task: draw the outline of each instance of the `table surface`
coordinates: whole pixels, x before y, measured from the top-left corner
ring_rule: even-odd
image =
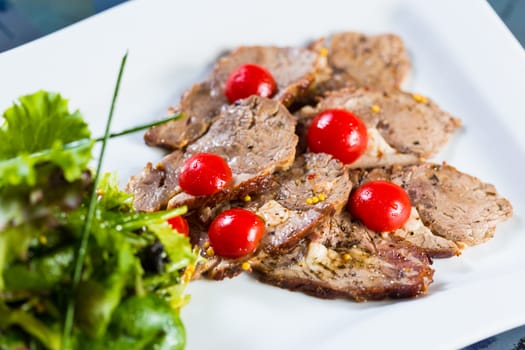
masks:
[[[41,37],[80,20],[123,2],[127,0],[37,0],[0,0],[0,53]],[[488,0],[491,5],[521,44],[525,48],[525,0]],[[464,350],[497,350],[502,349],[525,350],[525,325],[480,341],[463,349]]]

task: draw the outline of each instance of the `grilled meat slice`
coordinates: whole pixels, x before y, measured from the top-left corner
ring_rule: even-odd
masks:
[[[453,131],[460,126],[460,121],[441,109],[433,102],[425,97],[398,91],[386,92],[364,88],[357,89],[344,89],[331,93],[314,108],[306,107],[295,115],[303,126],[300,130],[304,133],[313,117],[324,110],[336,108],[348,110],[361,118],[367,126],[369,139],[368,145],[364,155],[349,166],[353,168],[367,168],[397,164],[412,164],[417,163],[434,155],[445,145]]]
[[[197,279],[203,278],[215,280],[221,280],[227,278],[233,278],[242,272],[242,263],[248,258],[232,259],[222,258],[214,254],[208,239],[208,231],[209,222],[202,220],[197,213],[192,213],[187,218],[191,228],[190,233],[190,240],[192,245],[199,248],[201,256],[205,258],[197,263],[192,278]],[[215,208],[217,213],[223,210],[227,210],[231,207],[229,203],[225,203]]]
[[[326,154],[306,154],[297,159],[291,168],[287,171],[274,174],[271,187],[263,193],[254,196],[250,202],[226,203],[219,208],[212,209],[212,214],[208,213],[209,209],[203,209],[198,217],[194,215],[191,219],[194,226],[201,228],[191,234],[193,244],[197,244],[206,252],[207,234],[204,233],[211,218],[221,211],[233,206],[242,206],[247,209],[255,212],[264,219],[266,226],[264,235],[259,245],[258,250],[252,257],[268,253],[277,254],[288,251],[294,248],[296,244],[330,216],[341,211],[349,195],[352,185],[349,180],[347,171],[341,163]],[[250,257],[239,259],[222,259],[215,257],[199,267],[199,271],[209,278],[220,279],[233,276],[240,272],[242,263]]]
[[[287,251],[295,246],[303,237],[328,216],[341,211],[348,198],[352,186],[346,168],[337,160],[326,154],[318,154],[308,153],[301,157],[298,157],[290,170],[276,174],[273,180],[273,187],[249,203],[247,207],[253,210],[266,221],[266,232],[261,240],[260,247],[265,250],[271,252]]]
[[[211,81],[206,81],[195,84],[183,94],[178,105],[168,109],[169,115],[174,115],[182,112],[184,116],[180,119],[168,122],[148,129],[143,137],[147,145],[163,147],[169,149],[180,149],[202,136],[220,113],[221,107],[229,103],[222,91],[212,88]]]
[[[224,84],[229,74],[240,65],[250,63],[261,65],[271,72],[276,82],[277,88],[276,96],[272,97],[287,106],[291,104],[297,96],[302,96],[307,89],[326,66],[326,58],[315,51],[303,48],[250,46],[244,46],[236,49],[224,57],[220,58],[206,81],[194,85],[183,95],[178,106],[171,108],[171,112],[184,112],[184,118],[154,127],[147,131],[145,135],[145,140],[148,145],[164,147],[170,149],[178,149],[192,143],[205,133],[214,120],[221,116],[220,110],[222,106],[229,103],[224,94]]]
[[[218,89],[223,87],[228,75],[239,66],[248,63],[254,63],[264,67],[270,72],[276,81],[277,91],[273,98],[278,100],[286,106],[290,106],[296,98],[302,96],[310,85],[315,81],[318,74],[326,68],[326,58],[315,51],[303,48],[264,46],[242,46],[233,51],[228,55],[220,59],[214,69],[210,77],[213,86]]]
[[[328,38],[318,40],[311,45],[312,49],[327,52],[328,64],[331,71],[330,78],[316,86],[315,94],[319,96],[323,95],[327,92],[336,90],[346,87],[356,87],[367,86],[376,88],[380,90],[389,90],[398,89],[410,70],[410,61],[409,56],[400,37],[393,34],[387,34],[368,36],[362,33],[354,32],[343,32],[335,34]]]
[[[136,210],[147,212],[154,212],[165,208],[169,200],[181,190],[178,184],[178,177],[180,168],[184,162],[185,156],[182,151],[176,150],[165,157],[155,166],[149,161],[143,170],[139,175],[131,177],[126,186],[126,192],[134,194],[134,206]]]
[[[224,109],[221,116],[210,128],[206,134],[188,148],[184,154],[179,151],[175,151],[162,160],[155,168],[149,163],[140,176],[132,177],[128,185],[128,191],[135,194],[135,207],[141,211],[154,211],[167,207],[171,208],[187,204],[190,209],[205,206],[212,206],[224,201],[258,191],[266,186],[273,172],[288,169],[293,163],[297,138],[294,132],[295,121],[284,106],[276,101],[257,96],[252,96]],[[209,196],[194,196],[184,193],[178,185],[178,172],[185,159],[202,152],[214,153],[223,157],[232,169],[233,184],[216,194]]]
[[[477,178],[459,171],[450,165],[426,163],[418,165],[403,167],[395,167],[384,169],[375,169],[369,172],[363,172],[359,175],[351,174],[356,184],[378,179],[389,180],[403,187],[409,195],[416,211],[403,230],[394,231],[394,235],[399,236],[424,249],[430,255],[436,257],[446,257],[459,254],[464,247],[482,243],[489,239],[493,236],[496,225],[512,216],[512,207],[508,200],[499,196],[493,185],[484,183]]]
[[[358,301],[408,297],[424,294],[432,280],[433,273],[430,260],[422,250],[406,242],[393,240],[387,235],[383,236],[367,230],[360,222],[352,222],[349,214],[342,213],[330,218],[307,240],[296,246],[294,250],[284,255],[266,255],[258,257],[250,262],[257,278],[264,282],[287,289],[301,291],[307,294],[322,298],[351,298]]]

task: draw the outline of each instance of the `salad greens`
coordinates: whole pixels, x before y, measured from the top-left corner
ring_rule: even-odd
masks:
[[[70,182],[79,178],[91,159],[91,151],[94,141],[89,139],[90,133],[88,126],[78,111],[70,113],[68,109],[68,101],[57,94],[40,91],[33,94],[20,97],[19,102],[14,104],[4,112],[4,122],[0,129],[0,187],[11,185],[35,185],[37,178],[37,172],[43,172],[42,167],[52,168],[57,166],[62,169],[65,178]],[[73,147],[64,148],[63,145],[78,140],[84,141]]]
[[[186,213],[185,207],[153,213],[138,213],[134,210],[132,195],[120,190],[115,174],[102,174],[95,190],[96,175],[89,168],[93,143],[88,126],[78,111],[70,112],[67,101],[58,94],[40,91],[23,97],[4,112],[4,123],[0,127],[0,261],[0,349],[61,349],[66,343],[67,349],[182,349],[185,344],[185,332],[178,310],[189,300],[183,291],[189,280],[198,256],[192,249],[188,238],[174,231],[167,223],[167,219]],[[96,191],[93,213],[77,286],[73,277],[84,228],[89,213],[92,190]],[[75,312],[71,332],[63,332],[68,306],[72,300]]]

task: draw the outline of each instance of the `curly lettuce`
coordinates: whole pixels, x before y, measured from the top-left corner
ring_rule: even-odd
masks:
[[[68,181],[79,179],[91,159],[91,150],[95,141],[90,139],[91,134],[87,124],[82,117],[79,111],[69,112],[67,99],[62,98],[60,94],[43,91],[39,91],[32,94],[23,96],[3,113],[4,120],[0,128],[0,188],[10,185],[34,185],[43,168],[51,164],[60,167]]]

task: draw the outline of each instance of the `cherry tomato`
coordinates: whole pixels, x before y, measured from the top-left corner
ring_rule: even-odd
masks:
[[[276,85],[274,78],[266,69],[258,65],[252,64],[245,64],[238,67],[228,75],[225,85],[225,94],[229,101],[232,103],[239,99],[243,99],[252,95],[258,95],[264,97],[270,97],[275,93]]]
[[[187,237],[189,236],[189,226],[187,221],[184,217],[180,216],[176,216],[174,217],[167,220],[167,221],[171,228],[175,230],[179,233]]]
[[[264,232],[264,223],[262,219],[251,211],[239,208],[233,208],[225,211],[219,214],[212,222],[208,230],[209,241],[216,255],[227,258],[239,258],[253,252],[257,247]]]
[[[408,195],[402,188],[390,182],[378,180],[366,183],[355,190],[351,195],[348,204],[348,209],[351,215],[361,220],[366,227],[372,230],[380,232],[385,232],[392,231],[401,227],[406,223],[410,215],[411,209],[411,203]]]
[[[207,153],[199,153],[186,160],[181,169],[179,177],[179,184],[183,191],[192,195],[210,195],[218,192],[226,187],[231,183],[232,177],[231,169],[223,158],[215,154]]]
[[[308,141],[308,145],[311,151],[317,153],[323,152],[331,155],[346,164],[349,164],[357,160],[366,150],[368,139],[366,126],[357,116],[345,110],[339,109],[329,109],[318,114],[313,120],[309,127],[307,137]]]

